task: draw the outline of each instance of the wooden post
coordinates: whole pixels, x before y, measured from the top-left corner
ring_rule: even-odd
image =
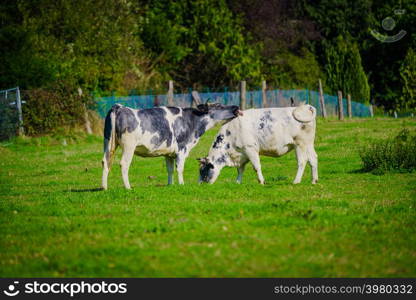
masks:
[[[342,92],[340,91],[338,91],[338,114],[339,120],[344,120],[343,109]]]
[[[370,102],[369,108],[370,112],[370,116],[373,117],[374,117],[373,106]]]
[[[155,107],[159,107],[159,102],[158,95],[155,95],[153,105]]]
[[[246,81],[241,81],[240,92],[240,109],[243,110],[246,108]]]
[[[397,120],[398,116],[397,113],[398,112],[394,111],[394,118],[396,118]]]
[[[320,105],[323,119],[327,117],[327,114],[325,104],[323,91],[321,79],[319,79],[319,93]]]
[[[352,110],[351,99],[351,95],[349,94],[347,94],[347,103],[348,117],[351,118],[352,118]]]
[[[167,101],[169,106],[173,106],[174,104],[174,92],[173,81],[171,80],[169,80],[169,87],[167,97]]]
[[[16,94],[16,104],[18,112],[18,116],[19,124],[18,134],[21,136],[24,135],[23,121],[22,112],[22,103],[20,95],[20,89],[21,88],[17,87]],[[7,98],[7,90],[6,92],[6,100]]]
[[[265,108],[268,106],[267,103],[267,95],[266,91],[267,89],[267,85],[265,80],[263,80],[262,83],[262,107]]]
[[[85,103],[84,104],[84,117],[85,127],[88,135],[93,133],[91,128],[91,124],[88,117],[88,112]],[[78,90],[78,94],[81,98],[83,93],[81,88],[79,86]]]
[[[191,107],[195,107],[200,104],[202,104],[202,101],[200,97],[198,92],[195,90],[191,92],[192,98],[192,100]]]

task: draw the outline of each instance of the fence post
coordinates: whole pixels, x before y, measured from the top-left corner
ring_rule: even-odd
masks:
[[[224,87],[224,104],[227,105],[228,105],[228,91],[227,87]]]
[[[351,96],[350,94],[347,94],[347,105],[348,117],[351,118],[352,118],[352,111]]]
[[[92,134],[91,124],[88,117],[88,113],[87,108],[85,104],[85,103],[83,104],[84,108],[84,117],[85,127],[87,134]],[[82,97],[83,92],[81,88],[79,86],[78,89],[78,93],[79,97]]]
[[[375,101],[370,101],[369,108],[370,112],[370,116],[373,117],[374,117],[373,104],[371,104]]]
[[[394,118],[396,118],[397,120],[398,116],[397,113],[398,112],[394,111]]]
[[[173,106],[174,105],[173,101],[174,97],[174,92],[173,81],[171,80],[169,80],[169,84],[167,98],[168,102],[167,100],[169,106]]]
[[[241,81],[240,92],[240,109],[243,110],[246,108],[246,81]]]
[[[321,79],[319,79],[319,95],[320,105],[323,119],[324,118],[328,117],[327,116],[325,104],[323,91]]]
[[[20,94],[20,89],[21,88],[17,87],[16,94],[16,104],[18,112],[19,126],[18,134],[21,135],[25,134],[24,133],[23,123],[22,112],[22,105]],[[6,97],[7,99],[7,96]]]
[[[197,105],[202,104],[202,101],[200,97],[198,92],[196,90],[192,90],[194,91],[191,91],[192,101],[191,99],[192,103],[191,101],[191,107],[197,107]]]
[[[266,91],[267,89],[267,85],[265,80],[263,80],[262,83],[262,107],[265,108],[267,107],[267,95]]]
[[[153,103],[154,108],[155,107],[159,107],[159,102],[158,95],[155,95]]]
[[[338,91],[338,114],[339,120],[344,120],[343,109],[342,92],[340,91]]]

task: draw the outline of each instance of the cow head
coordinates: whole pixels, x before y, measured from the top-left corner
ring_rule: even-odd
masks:
[[[215,163],[211,162],[208,157],[204,158],[198,158],[197,160],[199,161],[200,165],[200,173],[199,182],[201,183],[206,182],[211,184],[215,182],[220,173],[221,169],[221,167],[215,165]]]
[[[238,106],[233,105],[229,106],[225,106],[221,104],[217,103],[213,104],[204,103],[206,104],[199,104],[197,107],[198,110],[206,114],[208,114],[211,119],[219,121],[223,121],[221,120],[227,121],[232,119],[240,115],[242,115],[242,112],[240,111]]]

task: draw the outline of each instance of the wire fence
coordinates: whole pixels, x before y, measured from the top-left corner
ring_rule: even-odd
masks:
[[[118,103],[132,108],[139,109],[150,108],[156,106],[168,106],[168,98],[167,94],[149,94],[147,95],[113,96],[105,97],[96,97],[97,111],[101,117],[105,117],[108,111],[114,104]],[[266,90],[267,107],[286,107],[291,105],[291,98],[294,98],[295,105],[304,102],[312,105],[317,109],[318,115],[322,115],[319,99],[319,92],[308,90],[288,90],[276,89],[276,90]],[[240,91],[230,92],[226,90],[222,92],[204,92],[198,94],[203,102],[207,101],[221,103],[225,105],[240,105]],[[262,90],[246,91],[246,108],[259,108],[263,107]],[[371,112],[370,106],[359,102],[351,101],[352,117],[371,117]],[[179,93],[173,95],[173,105],[180,107],[190,107],[193,101],[191,91],[187,93]],[[336,116],[338,109],[338,97],[325,94],[324,97],[326,110],[328,116]],[[343,108],[345,114],[347,111],[347,99],[343,99]]]
[[[20,93],[19,88],[11,88],[13,89],[0,90],[0,140],[8,139],[17,135],[22,130],[21,123],[21,106]]]

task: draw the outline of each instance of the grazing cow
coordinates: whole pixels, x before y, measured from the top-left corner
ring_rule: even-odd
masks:
[[[139,110],[133,109],[117,104],[111,108],[106,117],[104,132],[104,156],[102,162],[103,167],[102,188],[107,190],[107,180],[117,146],[120,145],[122,149],[121,168],[123,181],[126,188],[130,189],[128,171],[134,154],[145,157],[165,156],[168,175],[168,184],[173,184],[174,161],[176,160],[176,166],[179,184],[183,184],[183,171],[185,161],[190,151],[197,143],[201,135],[206,131],[221,121],[228,121],[240,114],[238,106],[223,106],[219,104],[200,104],[195,108],[161,107]]]
[[[306,162],[310,163],[312,171],[312,185],[318,181],[317,160],[317,155],[314,148],[314,143],[316,124],[315,119],[317,110],[312,106],[303,104],[297,107],[258,109],[252,109],[244,111],[244,115],[236,118],[223,126],[216,137],[207,157],[200,159],[200,182],[214,183],[224,166],[237,167],[238,171],[237,183],[241,183],[245,165],[250,161],[256,172],[260,184],[264,184],[264,179],[262,174],[259,155],[276,157],[284,155],[295,148],[298,165],[297,175],[292,183],[296,184],[300,182],[305,168]]]

